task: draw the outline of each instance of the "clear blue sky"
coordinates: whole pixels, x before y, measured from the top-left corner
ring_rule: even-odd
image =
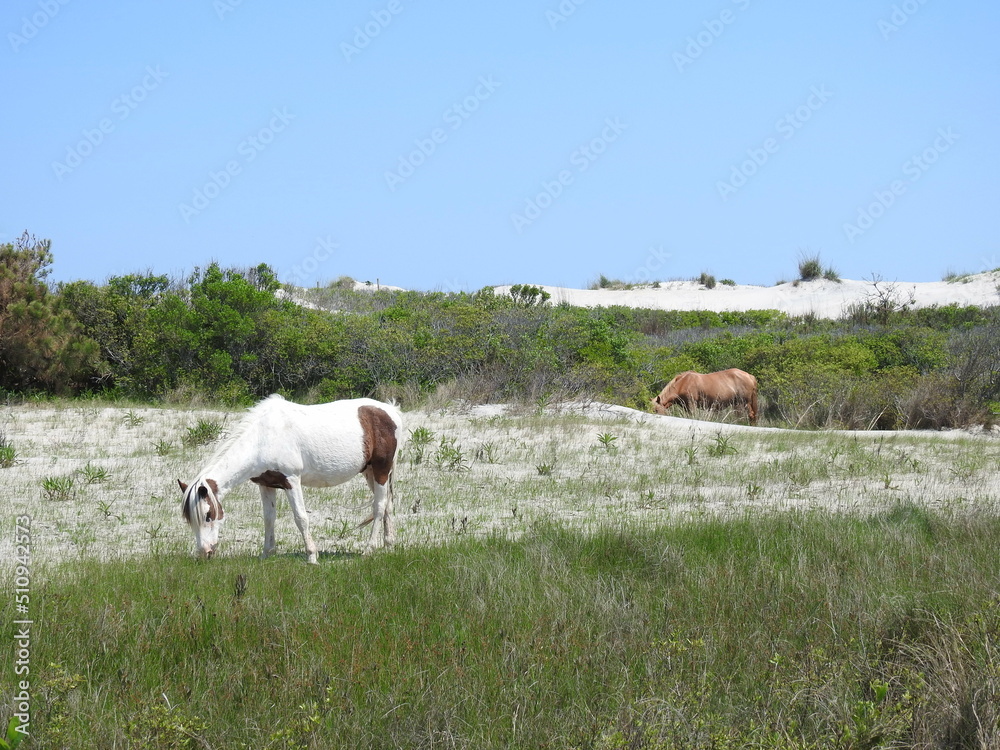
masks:
[[[111,275],[147,270],[178,276],[214,260],[226,266],[269,263],[283,280],[312,285],[346,275],[416,289],[475,290],[485,285],[524,282],[583,287],[602,273],[615,279],[688,278],[705,271],[743,283],[769,284],[794,276],[800,253],[818,254],[843,277],[923,281],[1000,266],[998,183],[1000,159],[1000,3],[986,0],[875,0],[793,4],[748,0],[666,3],[621,0],[470,2],[383,0],[349,3],[209,0],[175,3],[90,3],[77,0],[18,0],[3,4],[1,55],[4,113],[0,127],[0,240],[9,241],[25,230],[53,241],[53,280],[104,280]]]

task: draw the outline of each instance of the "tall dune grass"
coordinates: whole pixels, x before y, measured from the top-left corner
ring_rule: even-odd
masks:
[[[467,536],[439,546],[413,547],[370,556],[326,555],[314,569],[295,555],[265,561],[234,555],[203,563],[178,555],[104,562],[81,560],[48,568],[34,596],[36,627],[32,748],[51,748],[615,748],[1000,747],[1000,519],[974,510],[932,511],[902,503],[871,514],[851,516],[817,511],[774,514],[750,510],[729,519],[691,519],[670,525],[610,522],[590,533],[539,523],[518,539]],[[12,621],[11,597],[4,596],[3,619]]]

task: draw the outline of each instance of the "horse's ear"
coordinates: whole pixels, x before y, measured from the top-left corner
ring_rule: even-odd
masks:
[[[182,492],[186,490],[188,485],[178,479],[177,481],[180,488]]]

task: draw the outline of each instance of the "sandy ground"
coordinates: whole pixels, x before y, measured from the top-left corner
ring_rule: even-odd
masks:
[[[875,433],[800,432],[658,416],[616,406],[592,403],[563,405],[540,412],[495,405],[406,413],[406,431],[425,430],[431,439],[422,449],[414,440],[402,449],[396,480],[396,516],[400,544],[435,544],[462,534],[522,534],[537,522],[552,519],[585,527],[615,523],[661,523],[687,516],[808,508],[870,513],[902,503],[955,510],[984,508],[995,511],[1000,503],[1000,439],[995,432]],[[215,447],[186,448],[181,438],[200,420],[214,420],[231,429],[243,412],[173,408],[116,408],[67,404],[11,406],[0,411],[0,432],[17,451],[16,465],[0,470],[1,568],[11,570],[15,561],[15,522],[18,516],[30,516],[32,559],[42,565],[87,557],[136,557],[190,551],[193,537],[180,518],[177,479],[191,479]],[[778,309],[790,313],[834,317],[876,292],[871,281],[818,281],[769,287],[719,285],[710,290],[688,281],[623,291],[547,288],[553,301],[585,306],[623,305],[665,309],[714,310]],[[364,517],[369,491],[360,477],[340,487],[306,492],[314,535],[324,553],[357,551],[365,537],[353,526]],[[912,306],[998,304],[1000,273],[995,271],[952,282],[916,283],[883,282],[879,289]],[[260,552],[262,523],[257,490],[248,483],[227,497],[222,554],[251,556]],[[302,540],[283,506],[277,525],[279,551],[302,555]],[[63,482],[61,493],[45,489],[46,480]]]
[[[811,508],[870,513],[904,503],[956,510],[1000,507],[1000,436],[981,432],[895,433],[798,432],[659,416],[617,406],[592,403],[523,410],[502,406],[456,406],[438,411],[405,413],[407,435],[421,428],[432,436],[422,450],[411,441],[403,449],[396,477],[396,513],[399,544],[436,544],[463,534],[521,535],[539,521],[553,519],[585,528],[618,523],[657,524],[684,517]],[[193,538],[180,517],[178,480],[193,477],[214,446],[187,449],[180,438],[200,419],[218,420],[230,428],[242,417],[242,411],[45,405],[9,407],[0,412],[0,429],[17,450],[18,463],[0,471],[0,516],[3,520],[0,547],[5,572],[14,566],[14,518],[30,515],[34,563],[44,565],[88,557],[141,557],[190,552]],[[364,516],[369,491],[360,477],[336,488],[306,491],[315,539],[324,554],[358,551],[367,534],[353,528]],[[222,554],[250,557],[260,553],[262,522],[256,487],[248,483],[227,496]],[[282,497],[277,528],[279,553],[302,555],[302,543]],[[72,488],[63,495],[48,494],[42,485],[47,478],[72,479]]]
[[[813,314],[819,317],[839,318],[851,305],[864,302],[880,294],[890,294],[896,303],[919,307],[951,304],[984,306],[1000,304],[1000,270],[965,277],[956,281],[908,283],[888,279],[879,281],[876,288],[872,280],[843,280],[836,282],[823,279],[807,282],[788,282],[773,286],[733,285],[716,284],[714,288],[708,289],[696,281],[663,281],[658,288],[643,286],[627,290],[584,290],[547,286],[540,287],[551,294],[551,304],[563,302],[582,307],[619,306],[655,309],[733,311],[776,309],[791,315]],[[510,286],[497,286],[497,293],[508,293]]]

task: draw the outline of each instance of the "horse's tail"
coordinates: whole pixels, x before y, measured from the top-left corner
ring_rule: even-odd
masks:
[[[394,467],[390,471],[387,483],[387,490],[389,499],[394,501],[394,484],[393,480],[394,476]],[[356,529],[362,528],[368,525],[374,521],[374,514],[370,514],[367,518],[357,525]]]

